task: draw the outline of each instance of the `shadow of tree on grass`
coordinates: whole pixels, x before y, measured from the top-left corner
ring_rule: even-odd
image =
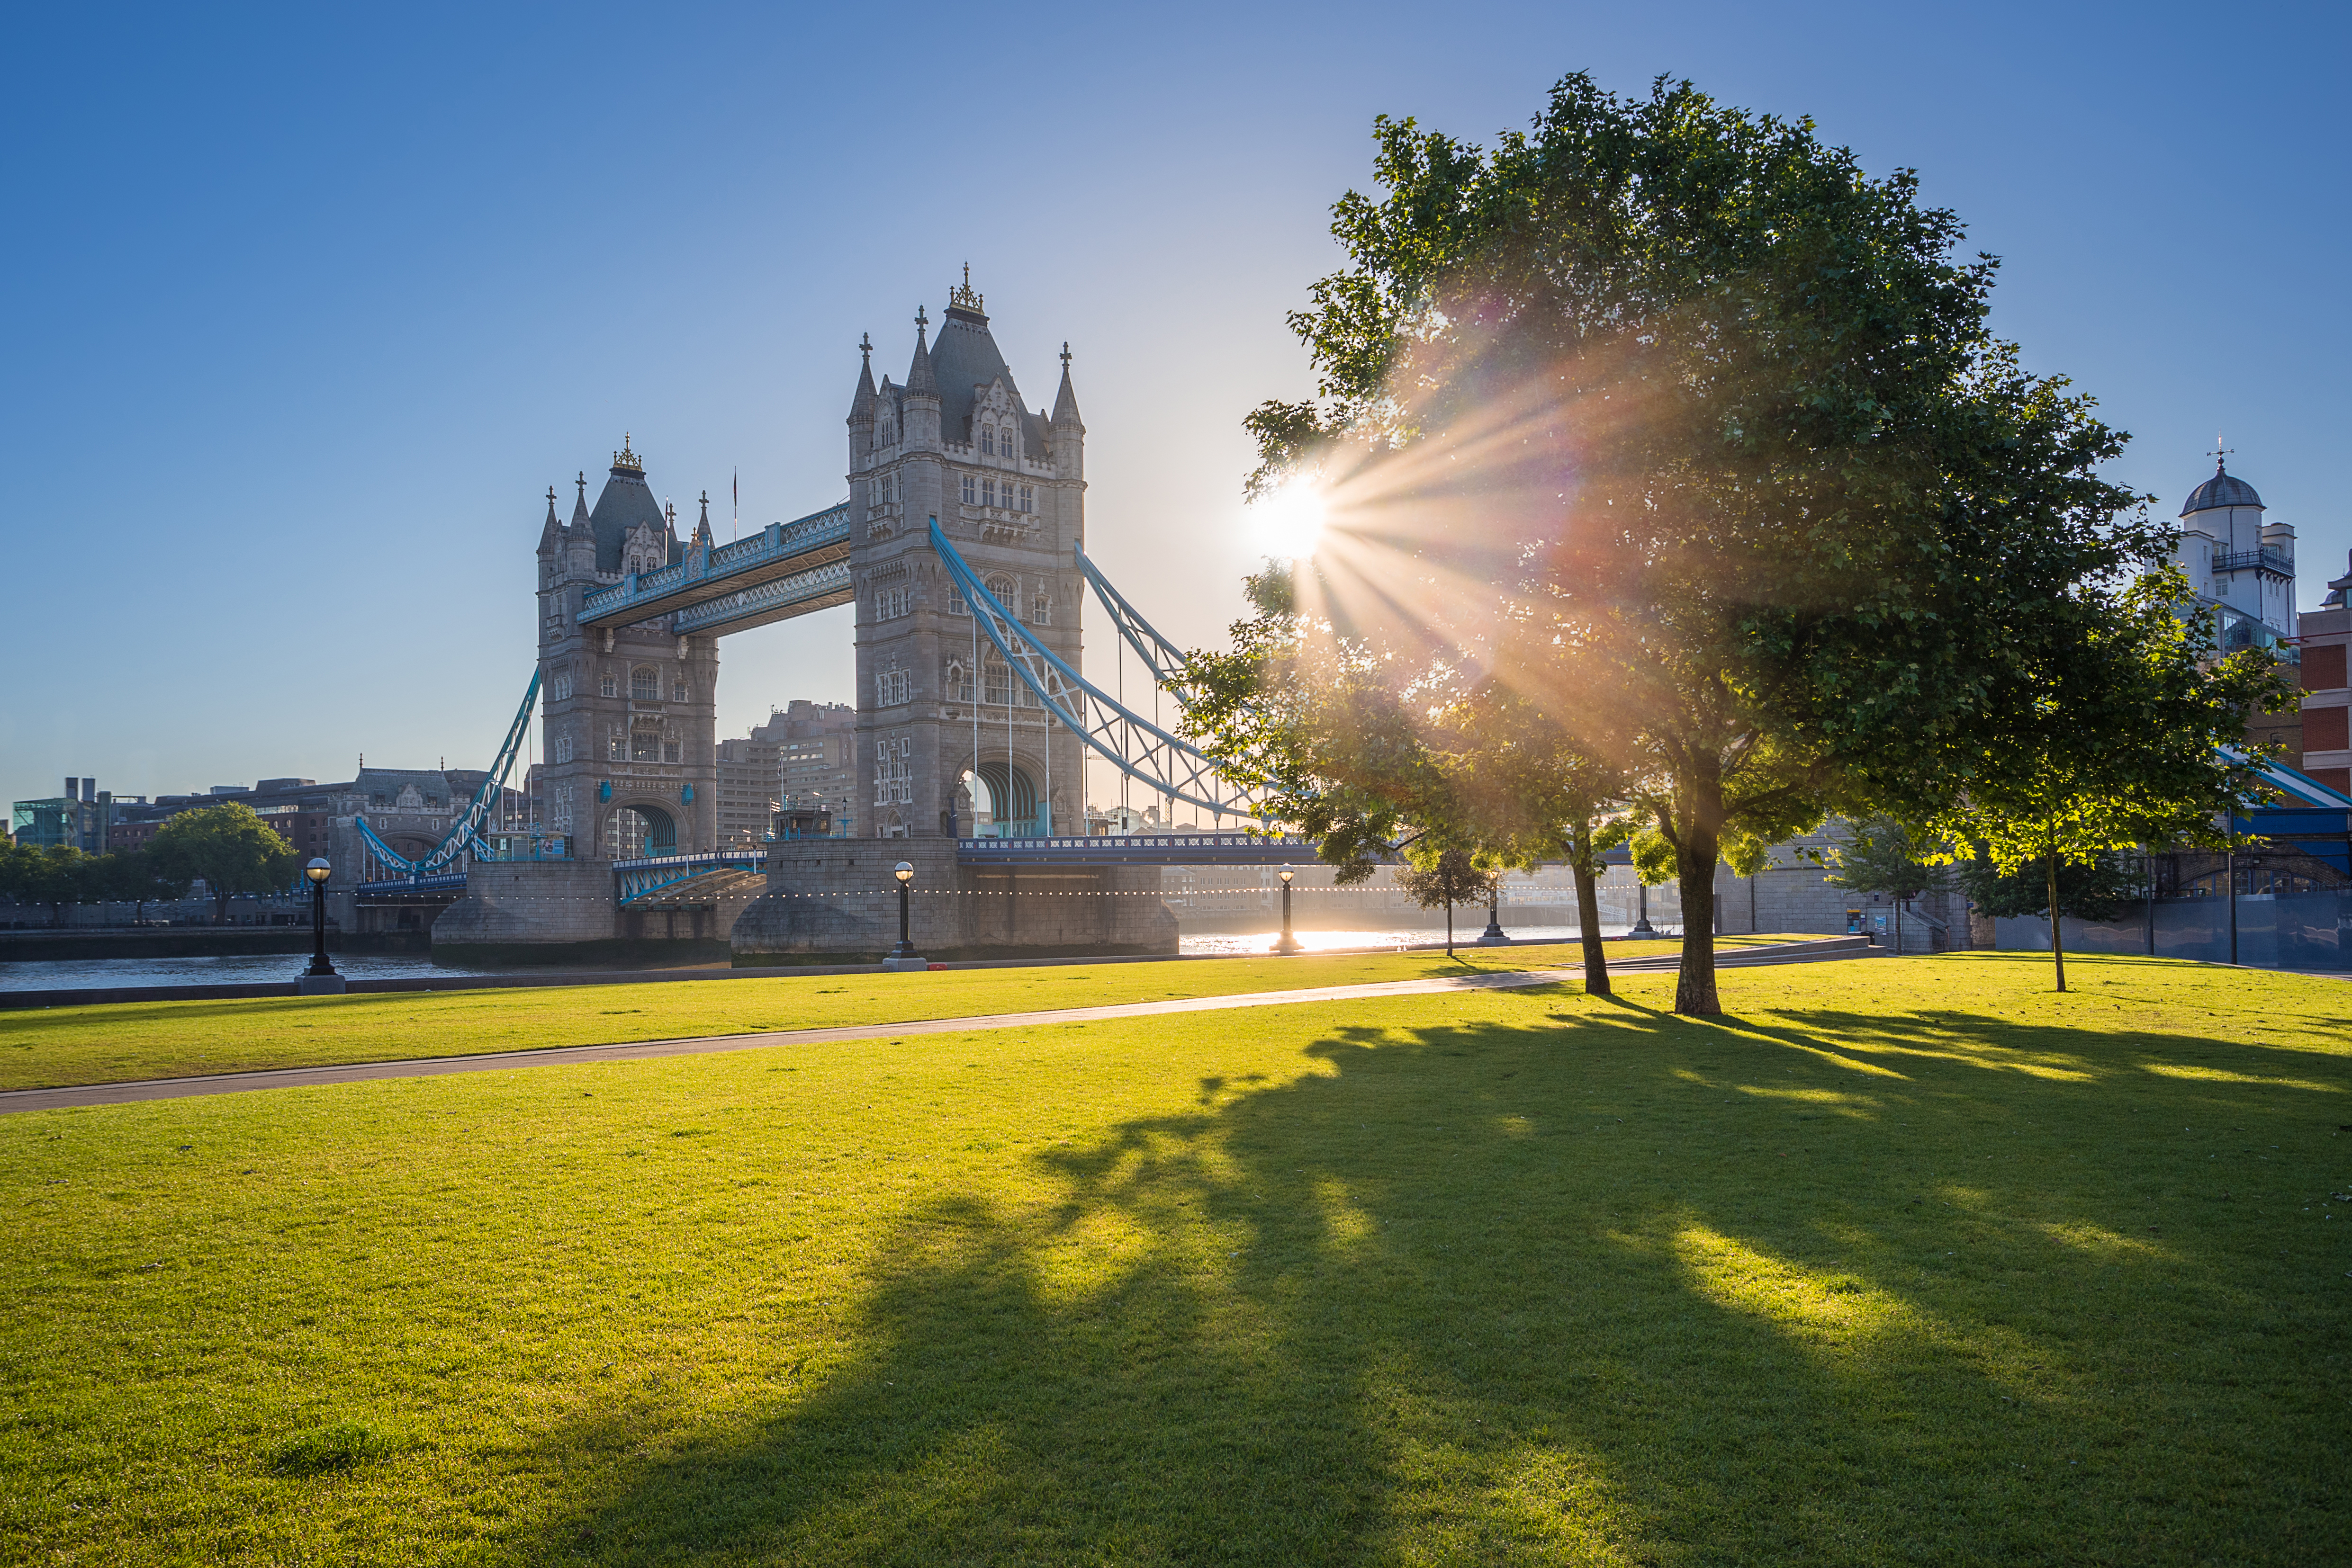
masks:
[[[1053,1563],[2315,1561],[2347,1549],[2329,1401],[2307,1338],[2334,1321],[2286,1220],[2196,1198],[2208,1148],[2174,1149],[2159,1129],[2217,1115],[2281,1144],[2315,1095],[2278,1085],[2279,1052],[2002,1024],[2004,1045],[1962,1017],[1914,1030],[1845,1016],[1703,1022],[1618,1009],[1559,1024],[1339,1030],[1310,1048],[1321,1071],[1276,1085],[1204,1077],[1192,1109],[1122,1123],[1097,1141],[1037,1155],[1055,1198],[1024,1208],[971,1191],[941,1191],[895,1225],[838,1354],[802,1382],[783,1367],[740,1422],[680,1433],[646,1406],[557,1435],[558,1450],[594,1454],[573,1511],[517,1545],[529,1556],[613,1562]],[[2252,1082],[2168,1079],[2134,1066],[2189,1047]],[[2005,1049],[2089,1063],[2082,1074],[1989,1072],[1972,1055]],[[1903,1048],[1899,1077],[1859,1073],[1832,1056]]]

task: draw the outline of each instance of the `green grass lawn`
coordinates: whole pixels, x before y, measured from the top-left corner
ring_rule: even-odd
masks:
[[[671,981],[643,985],[141,1003],[0,1012],[0,1090],[289,1067],[961,1016],[1580,964],[1580,948],[1571,943],[1442,953],[1387,953],[874,975]],[[1612,960],[1674,953],[1675,942],[1610,943]],[[1721,938],[1724,946],[1805,939],[1767,936]]]
[[[2074,994],[2050,995],[2046,958],[1984,955],[1727,972],[1722,1020],[1668,1017],[1671,976],[1628,977],[1612,1001],[1561,986],[526,1070],[0,1116],[0,1562],[1156,1563],[2311,1563],[2352,1561],[2345,1407],[2352,1231],[2352,984],[2125,958],[2074,960]]]

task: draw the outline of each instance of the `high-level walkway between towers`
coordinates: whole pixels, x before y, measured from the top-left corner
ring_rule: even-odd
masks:
[[[1240,992],[1095,1006],[898,1021],[860,1022],[837,1026],[293,1068],[0,1092],[0,1113],[112,1104],[257,1091],[781,1047],[1031,1027],[1050,1027],[1150,1016],[1517,988],[1582,981],[1581,970],[1549,967],[1321,987]],[[1862,938],[1828,938],[1717,950],[1718,968],[1879,956]],[[1612,962],[1612,976],[1673,971],[1679,960],[1670,954]]]

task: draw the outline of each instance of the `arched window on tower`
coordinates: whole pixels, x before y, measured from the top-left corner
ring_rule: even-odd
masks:
[[[661,694],[659,671],[651,665],[636,665],[630,671],[629,694],[631,701],[658,701]]]
[[[993,426],[982,425],[980,434],[981,452],[984,455],[993,455],[995,451],[995,441]]]
[[[1020,612],[1018,585],[1015,580],[1002,575],[990,578],[985,584],[988,592],[997,600],[1007,613],[1018,619]]]

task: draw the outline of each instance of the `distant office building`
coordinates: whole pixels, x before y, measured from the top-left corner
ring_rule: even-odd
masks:
[[[716,750],[718,845],[722,851],[756,846],[770,831],[771,818],[778,808],[782,788],[777,746],[756,736],[732,738],[719,741]]]
[[[71,847],[91,854],[106,853],[115,809],[112,792],[100,791],[94,778],[67,776],[60,796],[12,802],[12,833],[18,845],[38,848]]]
[[[751,732],[752,739],[775,747],[778,785],[776,798],[783,810],[806,820],[814,813],[828,816],[833,836],[854,836],[861,818],[855,757],[856,709],[852,705],[794,700]]]

